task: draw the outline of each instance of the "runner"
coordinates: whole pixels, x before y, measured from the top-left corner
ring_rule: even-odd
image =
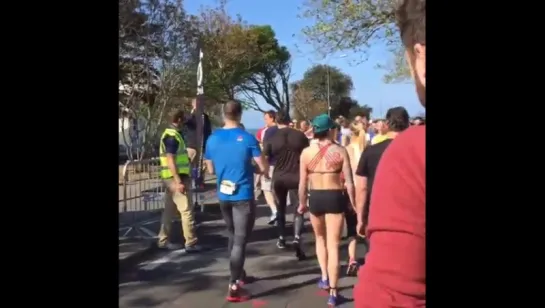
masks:
[[[316,239],[316,252],[322,274],[318,287],[324,289],[329,289],[328,305],[335,306],[338,300],[337,287],[339,276],[339,247],[344,221],[344,214],[347,210],[346,191],[351,204],[354,204],[354,187],[349,159],[346,149],[333,142],[335,123],[325,113],[316,117],[312,122],[314,129],[314,137],[318,143],[313,143],[303,151],[300,157],[299,210],[302,214],[306,209],[308,200],[311,221]],[[345,178],[345,185],[341,181],[341,172]],[[309,195],[307,198],[307,188],[310,184]]]
[[[384,141],[368,147],[363,153],[360,158],[355,172],[356,188],[357,215],[358,223],[357,230],[360,235],[364,236],[368,220],[370,207],[369,207],[373,184],[377,168],[380,160],[384,152],[391,142],[399,133],[408,128],[410,124],[407,110],[402,107],[396,107],[388,110],[383,124],[382,131],[384,135]]]
[[[359,265],[356,259],[356,247],[358,234],[357,231],[357,224],[356,205],[353,203],[349,203],[345,214],[347,237],[349,238],[348,253],[349,259],[347,269],[347,275],[352,276],[356,274]],[[348,153],[351,169],[355,171],[362,152],[364,151],[368,143],[365,137],[366,133],[362,122],[354,120],[350,125],[352,136],[350,144],[345,147]],[[357,188],[357,183],[355,183]],[[345,201],[349,202],[349,200]]]
[[[295,249],[297,258],[301,260],[305,259],[305,255],[301,249],[301,236],[304,222],[303,215],[297,211],[299,202],[298,203],[297,192],[299,184],[299,176],[300,166],[299,159],[303,150],[309,146],[309,142],[304,133],[298,130],[288,127],[289,121],[288,115],[280,111],[276,116],[278,131],[265,143],[264,152],[267,157],[276,157],[276,163],[272,177],[273,189],[277,202],[277,220],[278,236],[277,247],[283,250],[286,246],[285,239],[285,233],[286,211],[288,194],[294,209],[294,239],[291,246]]]
[[[254,200],[252,158],[263,172],[265,168],[261,158],[261,150],[255,137],[240,127],[240,121],[242,113],[242,106],[239,102],[230,101],[223,105],[223,111],[225,119],[225,126],[221,129],[217,129],[208,139],[204,157],[208,172],[212,174],[217,174],[217,186],[221,212],[225,221],[229,238],[228,243],[228,251],[230,255],[230,277],[227,300],[234,302],[242,301],[248,298],[247,294],[242,288],[246,275],[244,271],[245,251],[248,238],[253,229],[255,221],[255,212],[256,206]]]
[[[312,128],[307,120],[302,120],[300,123],[300,129],[305,135],[308,139],[313,139],[313,128]]]
[[[372,139],[371,140],[371,145],[373,145],[381,142],[387,139],[388,139],[387,132],[387,126],[384,119],[376,119],[373,125],[376,133]]]
[[[343,146],[345,146],[349,144],[351,136],[351,132],[350,125],[348,121],[348,120],[343,117],[339,120],[341,139],[340,137],[339,143]]]
[[[381,157],[373,187],[371,198],[372,207],[366,232],[371,245],[365,264],[358,273],[358,283],[354,289],[354,308],[400,307],[426,307],[426,136],[426,125],[410,127],[394,139]],[[426,0],[400,0],[395,10],[395,16],[411,75],[414,81],[417,95],[422,105],[426,106]],[[385,142],[375,145],[380,147]]]
[[[272,187],[270,178],[274,170],[275,158],[270,156],[265,158],[268,163],[268,170],[266,170],[268,177],[261,177],[261,188],[268,206],[270,207],[272,214],[270,218],[269,223],[271,225],[275,224],[277,219],[277,211],[275,203],[275,199],[272,191]],[[275,110],[270,110],[264,113],[264,120],[267,127],[262,134],[262,138],[261,142],[264,144],[266,140],[274,135],[278,129],[275,122],[276,114]]]

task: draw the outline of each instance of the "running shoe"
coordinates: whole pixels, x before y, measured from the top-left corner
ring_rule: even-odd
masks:
[[[276,212],[272,214],[269,220],[268,224],[270,225],[274,225],[276,223],[278,216],[277,218],[277,214]]]
[[[330,289],[329,285],[329,281],[328,279],[324,280],[320,279],[320,281],[318,283],[318,288],[325,290],[329,290]]]
[[[200,245],[196,244],[195,245],[187,246],[185,246],[185,251],[188,253],[197,253],[202,251],[202,247]]]
[[[353,260],[349,261],[346,274],[349,276],[356,276],[358,271],[359,265],[357,261]]]
[[[242,276],[238,281],[237,279],[237,284],[240,286],[244,286],[244,285],[252,283],[256,280],[255,277],[251,276],[248,276],[244,270]]]
[[[226,300],[230,302],[241,302],[245,301],[249,299],[249,295],[248,294],[241,286],[236,283],[234,283],[229,285],[229,288]]]
[[[285,249],[286,247],[285,239],[281,238],[280,237],[277,241],[276,246],[280,249]]]
[[[328,299],[327,303],[328,307],[336,307],[337,305],[338,300],[338,296],[337,296],[330,294],[328,298]]]
[[[292,246],[295,250],[296,256],[300,262],[306,259],[306,256],[301,247],[300,243],[300,239],[297,237],[295,237],[292,243]]]
[[[179,244],[169,242],[162,244],[158,244],[158,248],[160,249],[171,250],[179,250],[184,248],[185,247],[181,244]]]

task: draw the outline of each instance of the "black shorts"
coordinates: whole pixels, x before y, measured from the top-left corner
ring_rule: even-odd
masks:
[[[347,205],[345,192],[342,190],[309,190],[309,212],[315,216],[321,216],[325,214],[338,214],[345,213],[347,209]]]

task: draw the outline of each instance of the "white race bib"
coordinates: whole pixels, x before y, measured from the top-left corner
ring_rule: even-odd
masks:
[[[233,195],[236,189],[236,184],[230,181],[224,180],[220,182],[220,192],[226,195]]]

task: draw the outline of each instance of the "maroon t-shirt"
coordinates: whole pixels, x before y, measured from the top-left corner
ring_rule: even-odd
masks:
[[[359,272],[358,282],[354,289],[355,308],[413,308],[426,306],[426,278],[425,265],[426,259],[425,232],[425,209],[426,205],[425,188],[425,126],[415,126],[398,135],[385,151],[379,163],[371,197],[370,213],[367,234],[370,241],[370,251],[367,256],[365,264]]]

